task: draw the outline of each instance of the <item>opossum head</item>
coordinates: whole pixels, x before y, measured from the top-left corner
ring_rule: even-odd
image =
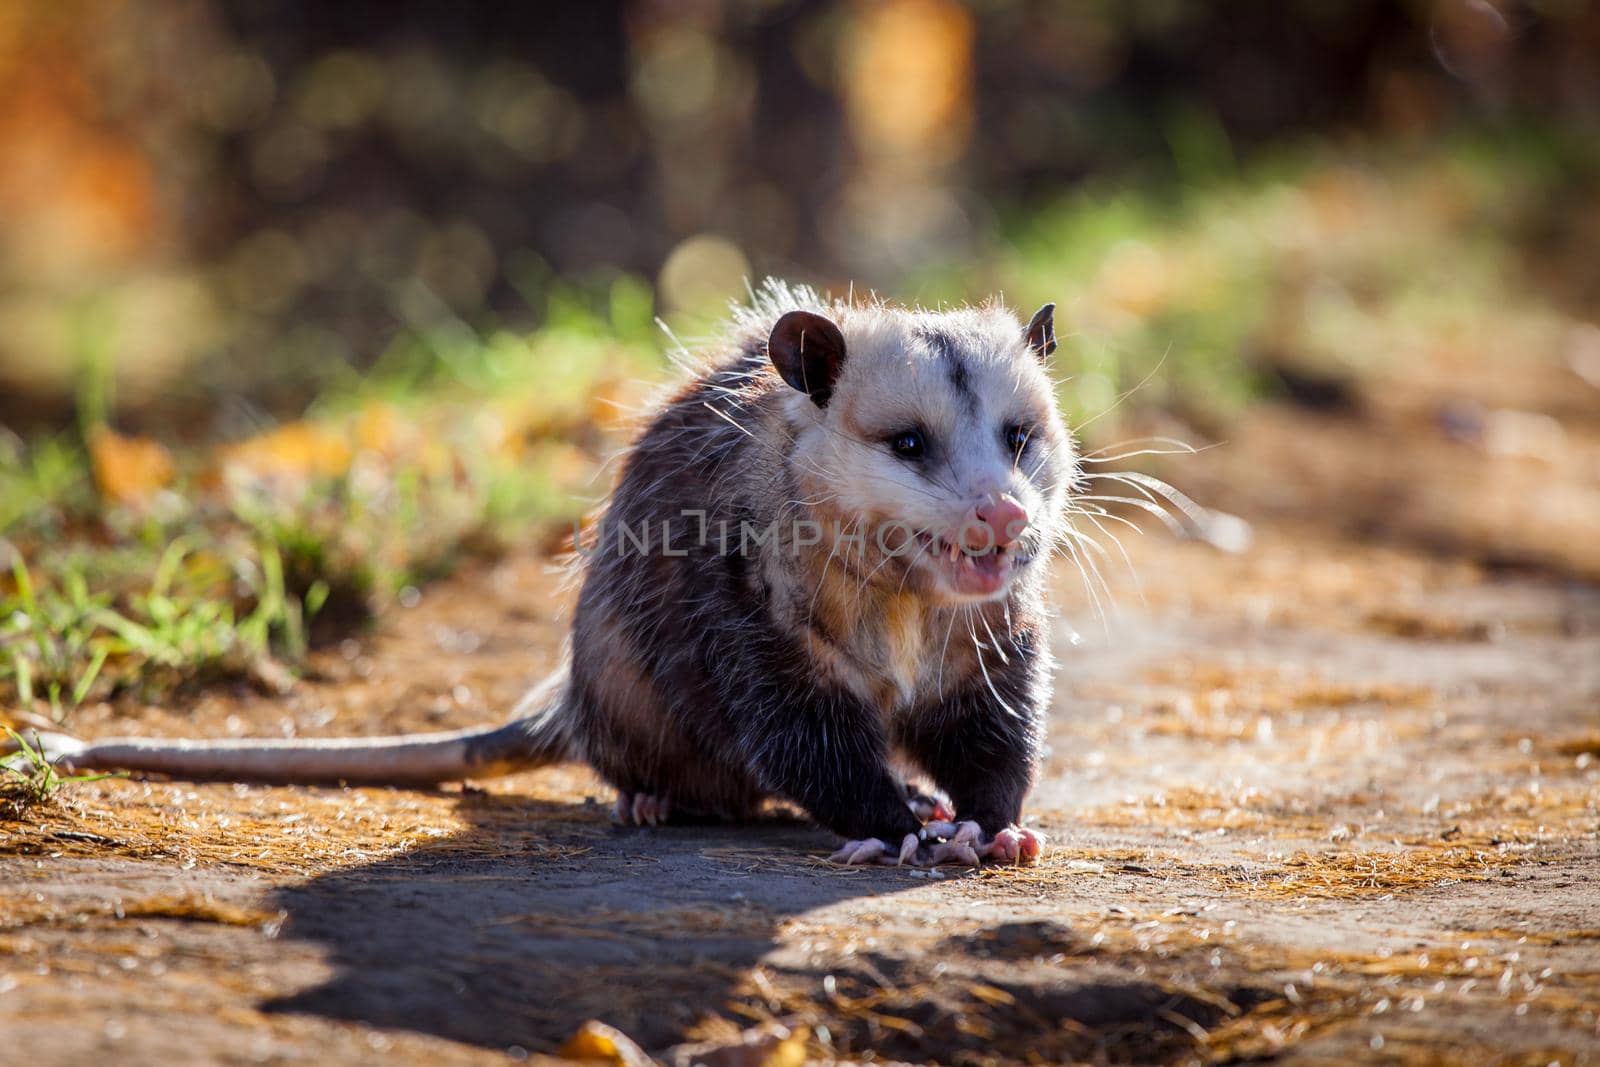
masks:
[[[893,585],[945,602],[966,603],[1001,598],[1051,549],[1061,532],[1065,496],[1076,471],[1072,443],[1057,410],[1045,360],[1055,348],[1052,305],[1045,305],[1026,326],[999,306],[932,312],[875,307],[791,311],[775,322],[767,353],[779,374],[793,389],[785,411],[795,435],[794,468],[809,503],[846,536],[830,530],[819,546],[853,564],[864,581]]]

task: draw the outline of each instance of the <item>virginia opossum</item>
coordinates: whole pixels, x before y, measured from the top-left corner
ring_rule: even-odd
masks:
[[[1065,504],[1079,470],[1071,439],[1057,411],[1045,359],[1055,348],[1052,304],[1023,324],[997,303],[939,311],[830,300],[771,281],[735,317],[726,338],[659,409],[628,451],[612,496],[580,547],[581,586],[563,668],[523,699],[508,725],[446,733],[358,740],[46,740],[52,756],[71,770],[137,770],[193,779],[419,785],[490,776],[567,760],[586,762],[618,791],[617,818],[651,825],[677,815],[744,818],[771,796],[786,798],[847,840],[833,858],[844,863],[1031,861],[1044,841],[1018,823],[1039,760],[1051,670],[1043,603],[1043,561],[1063,532]],[[907,762],[933,781],[949,804],[913,793],[896,770]]]

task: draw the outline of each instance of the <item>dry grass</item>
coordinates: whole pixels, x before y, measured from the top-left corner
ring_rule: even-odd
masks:
[[[1466,881],[1481,881],[1508,870],[1526,859],[1528,846],[1495,845],[1486,841],[1473,845],[1440,842],[1436,839],[1414,839],[1391,849],[1341,849],[1318,852],[1298,851],[1281,862],[1280,866],[1262,873],[1230,870],[1218,876],[1219,883],[1228,889],[1261,898],[1343,900],[1439,890]]]
[[[1091,828],[1250,836],[1239,863],[1221,866],[1177,862],[1153,849],[1135,861],[1119,853],[1108,861],[1093,852],[1052,854],[1050,863],[1021,878],[1058,887],[1097,864],[1162,877],[1200,877],[1230,892],[1258,898],[1347,900],[1424,892],[1495,877],[1535,857],[1542,846],[1593,838],[1600,833],[1600,793],[1585,781],[1535,779],[1532,787],[1499,786],[1483,794],[1422,813],[1391,812],[1373,826],[1346,825],[1334,814],[1341,810],[1373,811],[1373,799],[1355,795],[1314,801],[1247,788],[1228,792],[1181,787],[1091,810],[1070,821]],[[1270,849],[1277,842],[1299,846],[1283,854]],[[1426,825],[1437,829],[1404,829]]]
[[[1118,829],[1151,827],[1211,832],[1248,830],[1287,838],[1324,837],[1330,825],[1327,815],[1303,798],[1277,796],[1249,786],[1230,791],[1177,787],[1088,810],[1077,817],[1088,826]]]
[[[1493,624],[1480,620],[1467,620],[1435,613],[1416,612],[1395,608],[1385,608],[1367,613],[1364,621],[1365,627],[1379,632],[1410,640],[1429,641],[1477,642],[1490,640],[1496,632]]]
[[[1392,684],[1352,684],[1332,681],[1325,678],[1261,666],[1241,667],[1180,660],[1147,670],[1144,680],[1154,686],[1181,688],[1199,699],[1218,695],[1238,705],[1242,710],[1273,714],[1287,711],[1345,707],[1366,704],[1394,707],[1413,707],[1429,703],[1435,695],[1429,687]]]
[[[241,907],[197,894],[159,895],[134,899],[119,899],[93,904],[75,904],[69,907],[53,906],[34,898],[4,900],[0,915],[0,931],[43,925],[80,927],[104,920],[121,921],[132,919],[166,919],[244,927],[272,928],[283,921],[286,913]]]
[[[1370,899],[1443,890],[1463,882],[1482,881],[1502,874],[1531,858],[1537,844],[1501,841],[1493,837],[1452,835],[1446,839],[1415,835],[1379,846],[1331,847],[1321,850],[1299,849],[1285,856],[1247,854],[1234,863],[1192,862],[1155,849],[1058,848],[1051,851],[1044,863],[1028,867],[985,867],[977,876],[987,889],[1016,894],[1048,893],[1053,897],[1070,897],[1074,884],[1087,877],[1142,876],[1166,882],[1202,884],[1222,891],[1229,897],[1285,901]]]
[[[1315,676],[1260,667],[1232,667],[1181,660],[1149,670],[1139,686],[1119,685],[1083,689],[1083,699],[1117,706],[1125,711],[1119,727],[1126,733],[1217,743],[1298,740],[1302,749],[1311,746],[1330,748],[1357,741],[1367,726],[1347,713],[1361,709],[1382,717],[1383,730],[1393,738],[1417,736],[1425,727],[1425,720],[1413,713],[1431,708],[1438,696],[1430,687],[1391,684],[1350,685]]]
[[[1593,760],[1600,759],[1600,731],[1594,731],[1549,743],[1547,746],[1550,750],[1560,755],[1572,757],[1577,760],[1589,759],[1578,764],[1578,769],[1586,769]]]
[[[584,846],[541,841],[532,827],[550,828],[542,806],[516,798],[376,789],[287,790],[244,786],[217,788],[153,782],[105,782],[16,819],[0,820],[0,855],[99,858],[108,856],[174,862],[185,868],[201,865],[234,866],[265,874],[309,875],[402,855],[418,860],[523,856],[544,861],[568,860],[583,855]],[[560,827],[569,835],[601,832],[605,818],[597,809],[567,808],[579,823]]]

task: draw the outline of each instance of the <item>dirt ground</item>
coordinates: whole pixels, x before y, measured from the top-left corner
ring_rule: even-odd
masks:
[[[1240,554],[1159,534],[1124,538],[1137,584],[1115,548],[1100,563],[1119,607],[1102,626],[1073,563],[1057,562],[1059,678],[1047,765],[1028,812],[1054,846],[1037,867],[969,872],[831,868],[830,836],[781,811],[750,827],[612,828],[605,790],[581,769],[558,769],[443,793],[110,781],[81,786],[0,830],[0,1061],[31,1063],[361,1061],[468,1063],[555,1052],[587,1019],[611,1023],[658,1057],[688,1062],[684,1041],[726,1047],[743,1030],[779,1021],[795,1034],[769,1057],[958,1062],[1342,1062],[1600,1063],[1600,587],[1600,395],[1556,365],[1435,369],[1428,381],[1372,380],[1336,412],[1269,407],[1234,429],[1229,444],[1161,467],[1200,499],[1248,518],[1255,538]],[[83,733],[359,734],[471,724],[499,715],[556,657],[567,601],[544,559],[529,554],[470,569],[430,589],[371,638],[322,651],[313,677],[284,699],[213,690],[173,707],[93,708],[72,721]]]

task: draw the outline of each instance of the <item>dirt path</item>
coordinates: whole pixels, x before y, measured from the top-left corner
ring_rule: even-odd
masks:
[[[1157,535],[1126,540],[1142,588],[1108,573],[1122,611],[1102,628],[1072,566],[1058,563],[1060,676],[1048,764],[1030,813],[1056,845],[1039,867],[974,873],[835,870],[822,861],[831,838],[779,813],[760,827],[617,830],[607,824],[605,792],[582,771],[545,771],[462,793],[312,790],[113,781],[80,787],[29,824],[0,824],[0,998],[7,1060],[60,1064],[113,1053],[123,1062],[349,1060],[456,1063],[553,1050],[587,1018],[612,1022],[656,1054],[685,1039],[720,1040],[767,1019],[807,1028],[812,1053],[897,1060],[1224,1061],[1276,1053],[1286,1062],[1345,1062],[1354,1056],[1422,1062],[1600,1063],[1600,590],[1563,574],[1585,573],[1581,550],[1541,529],[1533,550],[1508,555],[1564,568],[1520,571],[1395,546],[1429,541],[1426,513],[1400,508],[1399,540],[1370,543],[1365,498],[1348,500],[1354,523],[1322,521],[1331,490],[1311,472],[1283,481],[1284,463],[1340,441],[1373,441],[1417,416],[1401,403],[1352,423],[1270,411],[1241,431],[1242,448],[1193,460],[1189,481],[1256,520],[1254,546],[1239,556]],[[325,652],[316,678],[286,701],[215,691],[180,709],[98,709],[74,722],[85,732],[358,733],[473,723],[497,713],[553,660],[565,601],[540,559],[516,558],[436,585],[372,641]],[[1433,463],[1430,443],[1388,465]],[[1336,491],[1366,483],[1337,465]],[[1285,433],[1305,450],[1273,455]]]

